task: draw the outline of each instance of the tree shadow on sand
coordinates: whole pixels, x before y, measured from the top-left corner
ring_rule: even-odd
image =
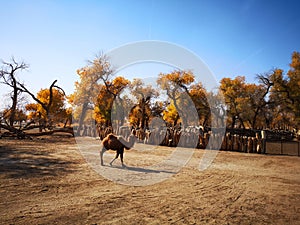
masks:
[[[34,148],[26,146],[21,146],[17,148],[9,146],[0,146],[0,173],[1,177],[14,178],[30,178],[46,176],[56,176],[61,175],[75,171],[74,166],[77,163],[70,160],[66,161],[66,160],[56,158],[49,153],[50,152],[40,151]]]

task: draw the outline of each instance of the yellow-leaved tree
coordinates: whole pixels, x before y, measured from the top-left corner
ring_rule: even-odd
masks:
[[[174,105],[177,111],[181,118],[181,120],[184,126],[188,126],[188,121],[189,115],[188,117],[189,110],[187,110],[189,107],[189,102],[187,101],[189,96],[189,91],[190,85],[195,81],[194,76],[192,72],[191,71],[175,70],[173,72],[164,74],[164,73],[159,74],[159,76],[157,80],[157,84],[161,87],[161,89],[166,91],[167,95],[170,99],[171,101]]]
[[[180,118],[175,106],[173,102],[171,100],[171,102],[166,108],[163,112],[163,119],[169,124],[173,126],[175,126],[180,122]]]
[[[75,89],[74,93],[68,96],[68,102],[72,105],[73,109],[73,118],[78,121],[77,135],[80,135],[83,125],[85,119],[89,110],[93,110],[98,96],[99,90],[101,89],[100,82],[107,82],[112,74],[113,71],[109,62],[105,54],[100,56],[96,56],[93,61],[89,61],[87,66],[81,68],[76,71],[79,77],[79,81],[75,81]],[[91,115],[91,113],[88,114]]]
[[[121,120],[116,122],[122,124],[124,123],[125,113],[124,104],[126,104],[120,96],[122,92],[130,83],[130,81],[121,76],[113,78],[112,81],[108,80],[103,83],[105,84],[100,85],[98,94],[95,105],[95,118],[98,123],[104,124],[108,126],[112,125],[112,120]]]
[[[75,92],[68,97],[69,101],[72,105],[74,110],[74,118],[78,120],[78,124],[77,135],[80,135],[84,121],[87,120],[92,120],[106,123],[107,125],[111,125],[111,109],[115,100],[120,94],[125,87],[129,84],[128,80],[122,77],[113,77],[113,71],[112,66],[109,61],[105,55],[96,56],[93,60],[88,62],[88,65],[84,67],[77,70],[80,80],[75,83]]]
[[[224,94],[225,101],[227,105],[227,113],[229,117],[229,121],[231,124],[232,129],[236,125],[237,121],[239,121],[239,125],[238,126],[245,128],[245,126],[242,115],[243,114],[246,103],[245,86],[246,85],[244,76],[238,76],[233,79],[229,78],[223,78],[220,82],[220,91],[221,89],[223,96]]]
[[[41,129],[46,126],[50,128],[56,123],[60,123],[61,122],[66,123],[66,120],[69,120],[71,112],[65,108],[65,97],[64,93],[60,90],[56,88],[52,88],[51,92],[50,94],[50,89],[41,89],[37,94],[36,99],[38,99],[39,103],[30,103],[25,106],[26,110],[30,112],[27,118],[39,123]],[[50,95],[52,96],[50,100]]]
[[[264,78],[269,80],[273,83],[273,87],[271,88],[270,101],[273,103],[270,108],[269,117],[270,124],[274,127],[283,129],[288,127],[292,128],[300,129],[300,52],[293,52],[289,70],[286,75],[283,70],[277,69],[269,76]]]
[[[149,126],[149,121],[152,117],[151,102],[152,99],[158,97],[159,94],[157,90],[156,90],[150,85],[148,85],[144,87],[144,84],[141,79],[134,79],[131,85],[130,84],[131,93],[136,99],[137,103],[132,108],[130,114],[130,123],[133,125],[142,129],[144,129]]]
[[[208,105],[206,96],[207,94],[205,89],[200,82],[196,83],[194,74],[190,71],[176,70],[172,72],[165,74],[161,73],[157,81],[158,85],[164,90],[166,91],[167,95],[170,99],[171,104],[169,105],[164,113],[164,119],[168,121],[168,114],[170,117],[169,122],[173,121],[173,124],[178,122],[177,113],[180,117],[181,121],[184,126],[193,125],[197,125],[202,124],[207,122],[210,115],[209,105]]]

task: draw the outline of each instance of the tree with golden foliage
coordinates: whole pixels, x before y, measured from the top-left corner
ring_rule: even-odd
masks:
[[[293,128],[300,129],[300,53],[294,52],[292,55],[292,60],[289,71],[285,75],[283,70],[279,69],[275,69],[268,73],[257,75],[259,84],[251,84],[245,82],[245,77],[239,76],[233,79],[229,78],[223,78],[220,83],[220,88],[225,98],[227,106],[227,112],[229,116],[228,121],[233,128],[237,123],[240,127],[261,128],[267,127],[270,128],[276,128],[280,129]]]
[[[189,92],[189,94],[191,97],[198,113],[199,119],[200,124],[204,126],[211,124],[210,118],[211,116],[211,112],[210,107],[211,107],[208,102],[208,96],[211,96],[212,100],[214,98],[215,100],[215,96],[210,93],[208,93],[204,87],[201,82],[199,82],[192,85],[191,86]]]
[[[293,52],[289,70],[288,70],[287,74],[284,74],[284,71],[280,69],[275,69],[273,73],[269,76],[265,76],[265,79],[267,79],[274,84],[271,90],[270,98],[273,103],[271,109],[273,113],[269,113],[269,119],[271,126],[283,129],[287,127],[293,127],[300,130],[300,52]]]
[[[133,106],[130,113],[130,123],[137,127],[143,129],[146,127],[148,127],[149,121],[152,117],[151,102],[152,99],[158,97],[159,94],[150,84],[143,88],[144,84],[141,79],[134,79],[130,86],[131,92],[131,93],[136,99],[138,103]]]
[[[26,121],[27,119],[27,117],[25,113],[22,109],[18,109],[18,107],[15,112],[14,118],[14,122],[17,122],[21,127],[21,123]],[[9,119],[10,121],[11,115],[11,111],[12,113],[11,109],[6,109],[1,113],[3,114],[3,118],[6,124],[8,124]]]
[[[173,102],[171,100],[171,102],[166,108],[163,112],[163,118],[165,122],[166,120],[166,122],[174,127],[178,124],[179,121],[180,123],[180,117]]]
[[[187,110],[190,102],[188,101],[189,97],[189,89],[190,85],[194,82],[194,76],[191,71],[174,70],[173,72],[164,74],[164,73],[159,74],[159,76],[157,80],[157,84],[161,87],[161,89],[166,91],[167,95],[171,100],[171,101],[181,118],[181,120],[184,126],[188,125],[188,114]]]
[[[165,90],[172,103],[168,106],[167,110],[164,114],[164,118],[167,119],[167,115],[171,115],[173,123],[178,123],[177,112],[180,117],[181,121],[184,126],[193,125],[197,125],[200,123],[207,123],[208,119],[210,116],[210,111],[209,106],[207,100],[207,93],[201,82],[195,83],[195,78],[192,72],[190,71],[175,70],[173,72],[166,74],[161,73],[157,81],[158,85],[164,90]],[[195,110],[191,110],[191,107],[195,107]]]
[[[37,97],[36,97],[39,101],[41,103],[31,103],[25,106],[27,111],[29,111],[28,119],[33,120],[38,122],[40,126],[40,131],[41,131],[43,127],[47,127],[51,129],[54,124],[57,123],[61,122],[65,122],[66,119],[68,119],[68,114],[66,109],[65,108],[65,94],[61,92],[62,91],[56,88],[52,88],[52,95],[50,92],[50,89],[42,89],[37,93]],[[49,106],[47,107],[43,107],[43,105]],[[50,93],[52,96],[50,99]],[[51,103],[50,105],[50,101],[51,99]]]
[[[290,69],[287,74],[287,87],[288,95],[287,95],[289,102],[289,106],[294,115],[295,121],[295,127],[296,125],[299,130],[300,128],[300,53],[295,51],[292,55],[292,61],[290,64]]]
[[[228,122],[230,123],[232,128],[237,125],[239,127],[245,128],[246,127],[250,128],[265,127],[265,117],[264,115],[266,106],[270,103],[266,99],[267,94],[268,94],[270,89],[273,84],[264,80],[260,74],[258,77],[260,80],[261,84],[247,83],[245,81],[245,76],[239,76],[233,79],[229,78],[223,78],[221,81],[220,89],[224,95],[227,106],[227,111],[229,118]]]
[[[221,90],[228,108],[227,113],[229,117],[229,122],[231,122],[231,127],[234,128],[236,124],[237,120],[238,120],[241,127],[245,128],[245,126],[242,115],[244,111],[246,95],[245,94],[245,77],[241,76],[237,77],[233,79],[229,78],[223,78],[220,82],[220,90]]]
[[[130,84],[130,81],[124,78],[124,77],[118,76],[120,77],[116,77],[111,81],[107,80],[105,83],[100,85],[99,88],[99,92],[96,100],[95,107],[95,118],[98,123],[100,123],[104,124],[108,126],[112,125],[112,119],[121,119],[120,123],[124,123],[125,112],[124,111],[123,101],[120,97],[120,95],[125,88]],[[117,107],[115,111],[113,107]]]
[[[109,85],[109,80],[112,75],[113,71],[109,62],[105,55],[99,55],[101,56],[96,56],[94,60],[88,62],[88,65],[84,67],[77,70],[77,74],[79,75],[79,81],[75,81],[75,89],[74,93],[68,96],[69,103],[73,105],[74,111],[74,115],[75,119],[78,119],[78,124],[77,135],[79,135],[83,125],[88,110],[93,110],[99,91],[101,88],[99,82],[103,82],[105,85]]]

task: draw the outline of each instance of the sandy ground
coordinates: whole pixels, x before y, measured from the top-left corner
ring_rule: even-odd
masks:
[[[7,224],[300,224],[300,158],[289,156],[263,155],[220,151],[213,163],[207,170],[199,171],[198,165],[204,151],[196,150],[187,164],[179,172],[174,174],[164,181],[151,185],[141,186],[122,185],[101,176],[88,164],[72,138],[46,137],[42,139],[26,140],[16,140],[0,139],[0,224]],[[142,151],[134,149],[125,152],[125,161],[129,168],[122,168],[118,160],[113,168],[107,165],[102,168],[118,175],[131,168],[139,176],[148,176],[152,171],[143,168],[168,157],[174,150],[173,148],[160,147],[153,150]],[[89,158],[93,158],[95,164],[99,161],[97,150],[99,141],[93,141],[96,145],[90,150]],[[104,155],[106,161],[114,157],[113,153],[108,152]]]

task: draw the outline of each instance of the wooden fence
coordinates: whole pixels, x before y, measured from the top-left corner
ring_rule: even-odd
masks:
[[[300,142],[298,141],[266,141],[266,153],[269,154],[274,154],[287,155],[296,156],[300,156]]]

